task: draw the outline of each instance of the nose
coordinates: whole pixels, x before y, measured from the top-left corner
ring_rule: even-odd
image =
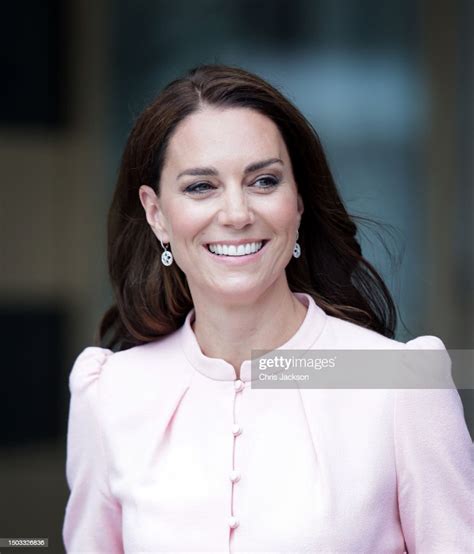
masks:
[[[242,228],[249,224],[253,223],[254,219],[254,215],[244,190],[240,187],[229,187],[222,196],[222,203],[218,215],[218,223],[222,225],[226,225],[234,227],[238,229]]]

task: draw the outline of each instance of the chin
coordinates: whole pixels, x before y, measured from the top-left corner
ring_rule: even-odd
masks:
[[[227,283],[221,283],[217,286],[213,287],[212,296],[219,299],[219,301],[223,303],[240,304],[242,305],[256,302],[260,296],[261,296],[269,286],[265,286],[261,283],[240,282],[237,280]]]
[[[280,274],[268,274],[264,275],[260,272],[253,275],[249,274],[219,275],[208,273],[208,278],[202,280],[202,276],[207,274],[203,272],[195,277],[201,277],[201,279],[192,280],[188,278],[188,284],[190,288],[192,296],[210,299],[209,302],[214,304],[239,305],[247,305],[258,302],[264,295],[274,288],[280,288],[280,279],[285,278],[284,268]]]

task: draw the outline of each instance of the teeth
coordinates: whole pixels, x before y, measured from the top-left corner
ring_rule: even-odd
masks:
[[[263,242],[252,242],[254,243],[241,244],[237,246],[233,245],[218,244],[208,245],[208,250],[215,254],[219,255],[232,256],[242,256],[252,254],[260,250],[263,246]]]

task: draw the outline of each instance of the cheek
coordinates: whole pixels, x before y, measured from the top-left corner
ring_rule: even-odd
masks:
[[[171,233],[171,240],[177,250],[185,243],[194,240],[199,234],[205,226],[207,222],[206,214],[201,210],[195,208],[191,209],[185,204],[181,203],[177,203],[168,211],[168,217]]]
[[[297,209],[297,198],[291,194],[287,194],[281,196],[275,203],[269,202],[266,206],[267,212],[275,227],[281,230],[288,230],[291,234],[292,230],[292,227],[296,227],[299,215]]]

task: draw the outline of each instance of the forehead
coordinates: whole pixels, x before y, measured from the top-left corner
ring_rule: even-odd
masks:
[[[271,119],[254,110],[243,108],[227,108],[223,109],[207,107],[200,111],[193,113],[182,121],[175,130],[167,149],[167,165],[177,166],[199,163],[213,164],[228,161],[241,162],[247,164],[249,160],[273,157],[287,158],[287,152],[285,144],[278,128]]]

